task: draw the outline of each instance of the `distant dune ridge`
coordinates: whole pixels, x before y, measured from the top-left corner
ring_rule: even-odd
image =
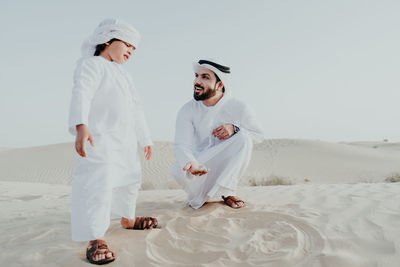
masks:
[[[239,185],[264,185],[318,183],[347,183],[370,182],[384,182],[386,178],[392,174],[400,173],[400,143],[370,142],[336,143],[308,140],[280,139],[271,139],[255,145],[252,158],[248,169]],[[75,166],[75,155],[73,143],[62,143],[62,144],[25,148],[0,150],[0,181],[11,181],[38,182],[56,184],[71,184],[73,171]],[[146,190],[159,189],[175,189],[179,188],[170,174],[170,168],[174,162],[173,147],[172,142],[155,142],[153,157],[150,161],[145,161],[142,153],[140,152],[143,170],[143,178],[142,189]]]
[[[370,267],[375,266],[398,267],[400,260],[400,143],[372,142],[333,143],[313,140],[274,139],[255,145],[250,166],[241,181],[237,193],[247,204],[243,209],[235,210],[227,206],[218,198],[212,199],[197,211],[188,206],[185,193],[177,185],[170,175],[170,168],[174,160],[172,142],[155,142],[153,159],[149,161],[143,160],[143,190],[139,193],[136,216],[156,216],[159,221],[159,228],[148,231],[122,230],[118,220],[113,220],[105,237],[118,259],[111,266],[195,266],[332,267]],[[14,149],[8,148],[0,149],[0,243],[4,245],[0,251],[1,266],[90,266],[85,257],[85,242],[71,242],[70,224],[71,184],[75,161],[73,142],[53,145]]]

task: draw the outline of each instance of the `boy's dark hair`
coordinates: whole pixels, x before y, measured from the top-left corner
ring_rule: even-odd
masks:
[[[219,83],[217,82],[221,81],[217,74],[214,73],[216,77],[216,83]],[[225,87],[223,87],[222,90],[223,94],[225,91]]]
[[[95,51],[94,56],[99,56],[101,52],[105,49],[107,45],[104,42],[103,44],[99,44],[96,46],[96,50]],[[111,44],[112,42],[117,41],[121,41],[118,39],[114,38],[110,40],[107,43]]]

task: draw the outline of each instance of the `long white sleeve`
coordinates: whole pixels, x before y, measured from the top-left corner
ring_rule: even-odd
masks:
[[[142,148],[146,146],[150,146],[154,144],[153,143],[151,137],[150,132],[144,113],[140,96],[139,96],[136,91],[135,102],[134,112],[135,114],[135,128],[138,141],[139,144]]]
[[[264,132],[257,118],[253,109],[243,102],[235,98],[234,100],[232,97],[231,101],[226,103],[224,108],[224,112],[227,112],[232,119],[231,123],[240,128],[240,130],[246,132],[252,138],[255,143],[260,142],[264,140]]]
[[[74,82],[72,91],[72,95],[70,104],[69,123],[69,132],[74,135],[76,135],[76,125],[83,124],[88,125],[88,121],[90,108],[93,97],[100,84],[102,76],[102,70],[101,65],[98,64],[95,59],[91,58],[84,58],[78,61],[73,80]]]
[[[197,161],[193,153],[195,145],[194,142],[195,132],[193,124],[191,118],[191,114],[190,110],[186,104],[180,110],[177,116],[175,133],[174,146],[174,153],[177,161],[182,169],[188,162]]]
[[[264,140],[264,132],[255,115],[255,113],[251,108],[246,105],[245,105],[241,115],[240,125],[237,125],[240,129],[246,131],[250,135],[254,142],[258,143]]]

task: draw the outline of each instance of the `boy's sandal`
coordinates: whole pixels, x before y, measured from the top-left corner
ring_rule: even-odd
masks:
[[[86,256],[89,262],[93,264],[100,265],[106,264],[114,261],[115,260],[115,256],[113,251],[109,250],[107,244],[104,240],[94,240],[96,241],[92,241],[88,247],[86,252]],[[95,260],[95,255],[105,254],[105,258],[101,260]],[[107,258],[107,254],[111,252],[112,256],[112,257]]]
[[[232,208],[236,209],[241,208],[245,206],[245,202],[242,200],[234,196],[230,196],[226,197],[222,196],[222,198],[224,201],[224,203]],[[233,204],[236,204],[236,206],[233,206]]]
[[[134,226],[131,229],[143,230],[157,227],[158,223],[157,219],[152,217],[137,217],[135,220]]]

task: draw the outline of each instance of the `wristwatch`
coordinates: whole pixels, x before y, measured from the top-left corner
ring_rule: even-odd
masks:
[[[240,131],[240,128],[235,125],[233,125],[234,129],[234,134],[235,134]]]

